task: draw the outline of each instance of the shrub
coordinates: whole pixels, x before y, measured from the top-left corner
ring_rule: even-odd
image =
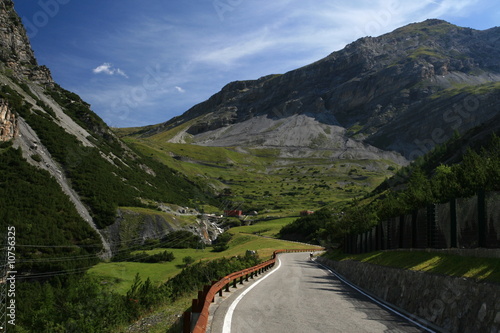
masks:
[[[193,264],[195,260],[190,256],[187,256],[183,258],[183,264],[184,262],[185,266],[188,266],[192,264],[192,262]]]
[[[229,248],[228,244],[231,239],[232,239],[232,235],[230,233],[226,232],[224,232],[216,239],[214,243],[213,250],[215,252],[220,252],[224,251]]]

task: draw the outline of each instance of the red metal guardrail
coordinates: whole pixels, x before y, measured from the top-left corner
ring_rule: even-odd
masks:
[[[263,273],[275,265],[276,257],[279,253],[296,252],[312,252],[325,250],[321,248],[314,248],[316,249],[277,250],[273,252],[272,258],[258,265],[227,275],[218,281],[214,281],[211,286],[205,286],[203,290],[198,292],[198,299],[193,299],[191,311],[185,311],[183,319],[183,333],[205,333],[208,325],[209,311],[209,306],[214,300],[217,293],[221,296],[224,288],[228,292],[231,284],[235,287],[239,279],[240,284],[243,284],[243,280],[248,281],[248,279]],[[192,321],[196,323],[192,331],[191,330]]]

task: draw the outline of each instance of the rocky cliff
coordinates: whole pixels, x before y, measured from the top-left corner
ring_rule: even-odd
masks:
[[[9,164],[0,169],[0,177],[13,171],[9,168],[19,169],[35,167],[48,181],[57,184],[64,199],[58,209],[50,210],[40,204],[39,193],[24,193],[24,186],[13,186],[5,191],[22,198],[22,202],[8,199],[0,204],[0,225],[13,225],[27,231],[20,239],[28,244],[41,244],[48,241],[47,247],[55,245],[53,239],[63,242],[78,243],[77,239],[89,234],[88,244],[102,243],[102,257],[111,256],[111,245],[103,229],[115,223],[119,206],[140,207],[169,203],[187,206],[196,202],[191,198],[210,199],[188,180],[157,162],[136,152],[116,137],[110,129],[79,96],[64,89],[54,82],[47,67],[38,65],[24,28],[11,0],[2,0],[0,4],[0,140],[2,147],[0,154],[22,155],[24,160]],[[34,179],[16,179],[0,179],[1,184],[19,181],[36,186]],[[39,250],[31,248],[22,253],[24,257],[40,256]],[[66,220],[62,217],[57,225],[50,225],[51,216],[72,216]],[[9,215],[13,211],[23,211],[23,219]],[[44,218],[44,223],[31,223],[38,220]],[[78,235],[73,235],[70,230],[77,230]]]
[[[232,82],[206,101],[195,106],[182,115],[148,130],[143,136],[150,136],[176,128],[183,129],[172,141],[218,146],[272,146],[334,149],[339,156],[349,151],[361,158],[395,151],[410,159],[415,158],[423,141],[429,146],[441,143],[452,130],[465,131],[489,119],[498,112],[498,87],[487,84],[500,81],[500,27],[481,31],[456,26],[440,20],[428,20],[421,23],[411,24],[379,37],[362,38],[312,64],[281,75],[270,75],[257,80]],[[468,107],[475,114],[467,119],[455,110],[457,105]],[[463,118],[459,125],[457,117]]]
[[[14,9],[14,3],[10,0],[5,0],[0,3],[0,63],[4,66],[13,71],[14,75],[17,79],[27,78],[32,81],[42,84],[52,85],[53,81],[49,69],[45,66],[39,66],[32,49],[24,27],[20,19]]]
[[[0,100],[0,142],[8,141],[14,139],[18,133],[18,129],[17,120],[15,116],[11,111],[8,105],[4,100]]]

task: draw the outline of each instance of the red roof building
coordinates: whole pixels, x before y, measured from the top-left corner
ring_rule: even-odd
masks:
[[[243,215],[243,214],[242,210],[225,210],[224,212],[227,217],[238,217]]]

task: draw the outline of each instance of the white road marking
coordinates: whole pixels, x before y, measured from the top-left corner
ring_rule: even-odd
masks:
[[[231,331],[232,318],[234,310],[243,297],[261,282],[274,273],[279,269],[281,265],[281,261],[277,258],[278,264],[278,265],[273,271],[269,273],[242,292],[234,301],[230,306],[228,309],[226,314],[224,318],[224,322],[223,326],[222,333],[230,333]]]

